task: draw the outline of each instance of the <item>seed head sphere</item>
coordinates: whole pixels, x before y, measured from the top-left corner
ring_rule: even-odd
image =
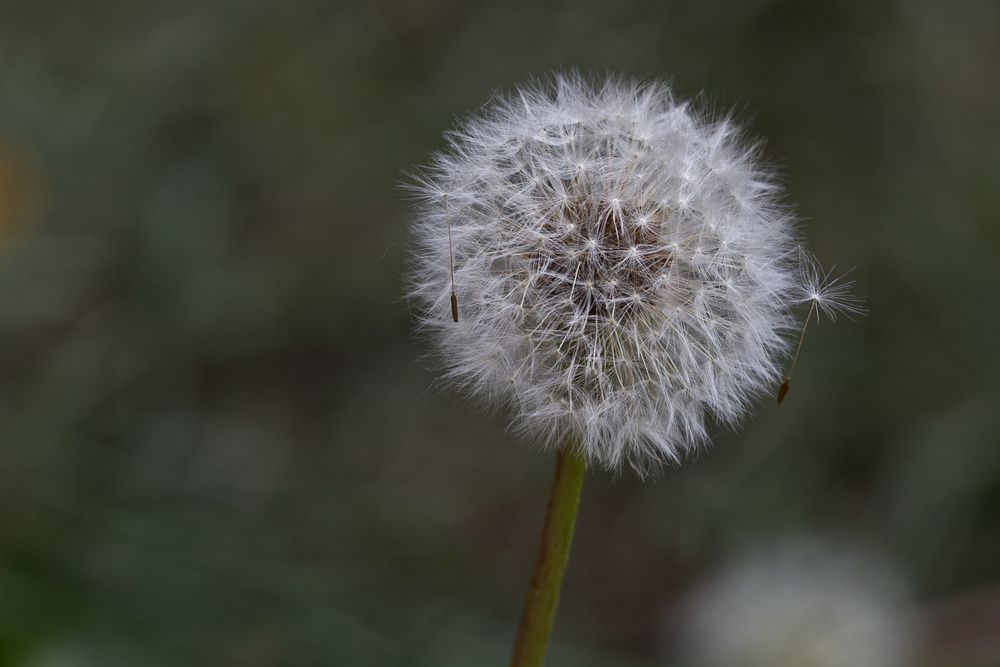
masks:
[[[805,301],[811,259],[803,251],[773,172],[759,161],[759,144],[748,143],[728,119],[710,121],[675,99],[666,84],[614,78],[596,83],[574,73],[557,75],[498,97],[446,135],[447,147],[412,179],[416,197],[409,291],[422,327],[434,341],[446,380],[490,406],[507,406],[513,427],[549,449],[571,441],[591,464],[617,470],[627,463],[641,473],[675,461],[707,441],[709,423],[736,426],[762,391],[773,392],[796,320],[793,307]],[[453,285],[458,307],[454,322],[451,302]]]

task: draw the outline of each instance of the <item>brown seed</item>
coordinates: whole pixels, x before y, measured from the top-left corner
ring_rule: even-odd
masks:
[[[780,405],[784,399],[787,394],[789,390],[790,379],[786,378],[780,387],[777,394],[777,403]]]
[[[451,308],[453,321],[457,323],[459,321],[458,312],[458,302],[456,293],[453,291],[451,294]]]

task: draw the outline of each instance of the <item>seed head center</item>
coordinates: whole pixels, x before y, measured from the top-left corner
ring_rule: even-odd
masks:
[[[651,308],[652,294],[664,284],[672,259],[672,248],[663,240],[664,228],[671,212],[661,206],[640,206],[615,198],[579,196],[568,200],[559,211],[544,220],[540,230],[545,240],[527,255],[530,271],[540,278],[533,283],[537,302],[547,304],[559,304],[563,312],[546,312],[546,328],[588,339],[605,336],[608,328],[626,324],[641,314],[644,307]]]

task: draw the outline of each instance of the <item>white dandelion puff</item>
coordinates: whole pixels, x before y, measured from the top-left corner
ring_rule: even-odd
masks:
[[[808,304],[809,306],[788,372],[777,393],[777,401],[780,405],[789,391],[791,377],[798,360],[809,324],[814,315],[818,322],[821,313],[834,322],[840,313],[851,319],[866,313],[862,300],[852,293],[853,282],[846,279],[850,272],[835,277],[832,269],[825,272],[815,258],[800,248],[799,257],[800,262],[797,304]]]
[[[850,319],[866,314],[863,300],[852,293],[854,282],[846,279],[851,271],[838,276],[834,275],[835,267],[825,271],[816,259],[803,250],[800,254],[801,273],[798,303],[810,304],[810,313],[823,314],[832,321],[836,321],[838,314],[842,314]]]
[[[420,325],[435,342],[447,380],[490,406],[508,406],[514,427],[552,450],[570,436],[590,463],[616,470],[628,462],[641,473],[675,460],[707,441],[709,423],[737,426],[758,396],[782,378],[780,365],[797,322],[794,309],[809,292],[824,312],[851,311],[843,283],[811,282],[811,261],[800,252],[793,217],[780,200],[781,190],[772,171],[759,162],[759,145],[745,140],[730,120],[710,121],[675,99],[665,84],[613,79],[594,85],[577,74],[566,74],[495,99],[446,135],[447,148],[437,153],[410,186],[417,199],[409,293],[418,310]]]

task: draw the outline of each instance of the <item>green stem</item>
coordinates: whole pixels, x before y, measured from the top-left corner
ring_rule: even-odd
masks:
[[[557,455],[555,475],[531,583],[519,626],[510,667],[539,667],[543,665],[554,621],[563,579],[568,561],[586,466],[585,460],[573,450],[572,443],[567,440]]]

